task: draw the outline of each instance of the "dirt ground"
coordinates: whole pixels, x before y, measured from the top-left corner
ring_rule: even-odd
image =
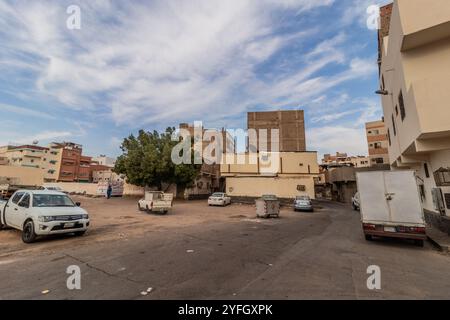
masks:
[[[0,232],[0,257],[19,252],[23,254],[31,251],[52,252],[70,245],[84,245],[98,242],[134,238],[153,231],[161,231],[192,226],[219,223],[236,223],[247,219],[256,220],[256,209],[254,205],[233,204],[226,207],[209,207],[206,200],[192,201],[176,201],[171,212],[167,215],[151,214],[137,210],[137,198],[114,198],[110,199],[75,196],[71,198],[77,202],[81,202],[82,206],[90,215],[91,225],[86,235],[80,239],[72,236],[58,236],[40,239],[37,243],[30,246],[22,243],[19,231],[11,230]],[[292,210],[286,208],[281,210],[284,217],[293,216]]]

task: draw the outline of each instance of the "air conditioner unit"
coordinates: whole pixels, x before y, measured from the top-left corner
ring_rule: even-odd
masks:
[[[450,186],[446,187],[433,188],[432,191],[433,201],[435,209],[443,215],[450,216]]]

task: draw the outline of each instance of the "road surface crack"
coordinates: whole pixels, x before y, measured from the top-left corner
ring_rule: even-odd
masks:
[[[129,277],[122,277],[116,274],[111,273],[105,270],[100,268],[93,265],[88,262],[76,257],[69,254],[65,254],[65,256],[85,265],[86,266],[91,269],[99,272],[110,277],[113,277],[119,279],[128,281],[137,284],[142,285],[146,284],[145,283],[135,280]]]

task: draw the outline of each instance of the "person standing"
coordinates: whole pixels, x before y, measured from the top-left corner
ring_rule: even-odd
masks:
[[[112,188],[111,184],[108,185],[107,194],[107,199],[110,199],[112,195],[113,188]]]

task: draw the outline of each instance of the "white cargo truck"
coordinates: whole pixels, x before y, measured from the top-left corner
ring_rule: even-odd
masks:
[[[423,246],[426,235],[426,228],[419,190],[416,178],[414,171],[375,171],[371,172],[357,172],[357,179],[363,228],[366,240],[370,241],[375,237],[382,237],[412,239],[419,246]]]

